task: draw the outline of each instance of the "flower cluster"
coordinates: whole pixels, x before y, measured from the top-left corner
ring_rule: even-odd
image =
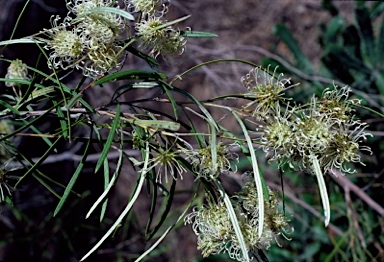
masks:
[[[320,99],[314,96],[308,105],[296,106],[291,106],[283,95],[289,80],[276,78],[275,73],[271,75],[266,71],[257,68],[241,79],[249,92],[244,96],[255,100],[244,107],[246,109],[252,105],[256,104],[253,114],[261,123],[258,129],[262,134],[260,141],[264,150],[267,154],[272,152],[272,160],[276,160],[280,165],[287,163],[294,168],[314,173],[313,156],[318,160],[323,173],[329,170],[333,172],[337,170],[343,173],[351,173],[356,170],[348,167],[348,163],[361,163],[359,151],[364,150],[370,152],[370,148],[360,145],[369,134],[364,132],[366,125],[355,119],[354,112],[351,106],[359,104],[359,100],[348,99],[350,91],[349,87],[339,88],[335,85],[333,90],[326,89]],[[261,77],[265,81],[260,81]]]
[[[167,10],[167,6],[166,4],[162,4],[162,0],[126,0],[124,1],[128,8],[129,9],[130,9],[134,12],[139,12],[145,15],[151,16],[155,15],[156,12],[160,14],[160,16],[164,15],[165,14]]]
[[[276,205],[278,202],[276,194],[269,188],[269,201],[265,201],[265,218],[262,236],[258,238],[258,212],[257,191],[254,182],[247,182],[240,193],[233,198],[233,204],[248,252],[254,253],[261,249],[267,249],[276,241],[276,237],[281,234],[288,225],[285,216],[277,211]],[[198,208],[194,208],[193,212],[186,216],[185,221],[186,224],[192,224],[192,228],[198,238],[198,249],[202,251],[202,255],[206,257],[212,254],[216,254],[224,252],[228,252],[231,258],[241,261],[245,261],[231,221],[226,206],[222,200],[215,201],[208,199],[208,204]]]
[[[12,61],[10,65],[7,70],[7,74],[6,74],[5,78],[9,79],[28,80],[30,79],[30,75],[29,77],[28,72],[26,65],[21,60],[17,59],[13,61]],[[9,87],[20,87],[21,85],[20,83],[10,82],[6,82],[5,85]]]
[[[175,180],[179,177],[182,179],[182,175],[187,171],[181,163],[181,151],[174,147],[178,139],[172,139],[157,133],[158,134],[151,134],[149,141],[150,141],[149,146],[150,152],[148,162],[148,166],[146,171],[152,170],[157,175],[153,179],[158,183],[162,183],[162,178],[165,177],[165,183],[168,183],[169,175]],[[140,150],[142,146],[141,143],[144,137],[140,137],[137,132],[133,132],[132,135],[133,149]],[[141,165],[145,162],[143,161],[137,163],[137,165]]]
[[[245,106],[245,110],[246,109],[256,104],[256,106],[253,111],[253,115],[259,119],[263,119],[268,118],[270,111],[275,109],[276,106],[280,103],[288,99],[284,97],[285,90],[295,85],[291,85],[290,79],[279,79],[284,75],[282,74],[276,75],[276,67],[272,74],[270,74],[269,69],[265,70],[258,67],[253,69],[246,75],[241,79],[243,86],[247,89],[248,93],[245,94],[245,97],[253,101],[249,103]]]
[[[160,54],[167,55],[182,54],[184,51],[186,42],[185,38],[181,35],[179,31],[172,28],[172,26],[164,26],[164,21],[159,17],[155,17],[153,16],[136,24],[136,29],[141,40],[141,44],[144,48],[151,49],[150,54],[155,57]]]
[[[216,145],[216,159],[217,160],[213,161],[212,150],[211,145],[197,150],[193,149],[182,149],[182,152],[186,155],[186,159],[189,160],[193,170],[197,174],[199,179],[201,177],[209,181],[210,181],[216,178],[221,174],[228,173],[231,169],[231,162],[238,161],[238,155],[231,150],[236,145],[225,145],[220,143]]]
[[[100,8],[113,8],[120,9],[118,1],[110,0],[67,0],[66,5],[69,11],[66,17],[60,23],[61,19],[58,15],[51,19],[52,28],[43,32],[48,38],[44,47],[45,49],[50,51],[48,64],[51,69],[63,69],[74,68],[82,70],[84,75],[95,78],[105,73],[119,70],[123,64],[125,57],[125,52],[122,47],[120,39],[125,30],[127,24],[123,17],[114,12],[100,11]],[[140,41],[142,46],[150,51],[150,55],[156,58],[159,54],[168,55],[181,54],[185,48],[186,41],[179,30],[174,29],[171,25],[167,25],[163,17],[167,10],[167,5],[163,4],[161,0],[125,0],[126,9],[134,13],[140,13],[134,27],[136,31],[136,38],[133,39]]]
[[[105,0],[67,0],[68,14],[60,24],[60,16],[53,17],[51,23],[53,27],[45,32],[49,39],[44,48],[51,51],[48,64],[50,68],[58,69],[59,68],[65,69],[72,67],[83,70],[84,75],[92,77],[96,77],[107,72],[119,70],[122,65],[125,57],[125,55],[121,47],[116,44],[120,34],[124,31],[124,21],[122,17],[113,13],[105,12],[92,12],[93,9],[101,7],[110,7],[119,8],[117,1]]]

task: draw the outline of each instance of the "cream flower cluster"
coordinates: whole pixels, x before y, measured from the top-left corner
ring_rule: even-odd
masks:
[[[216,161],[213,160],[211,145],[200,149],[182,149],[181,151],[186,155],[186,159],[189,160],[193,170],[198,177],[196,178],[203,178],[209,181],[216,179],[219,175],[228,173],[231,169],[231,162],[238,162],[239,157],[236,153],[232,152],[235,145],[234,144],[226,145],[219,142],[216,146]]]
[[[51,20],[52,28],[45,33],[49,36],[49,40],[44,48],[51,51],[48,64],[50,68],[58,69],[59,68],[66,69],[72,67],[83,70],[83,75],[95,78],[107,72],[119,70],[124,60],[124,53],[116,43],[120,34],[124,31],[124,21],[121,16],[107,12],[92,12],[93,9],[100,7],[110,7],[119,8],[117,1],[107,0],[67,0],[68,15],[59,24],[60,18],[58,15]]]
[[[136,29],[140,37],[141,45],[145,48],[151,50],[149,55],[156,57],[160,54],[167,55],[179,55],[183,53],[185,49],[186,40],[185,39],[178,30],[173,29],[172,26],[164,26],[165,21],[160,17],[150,16],[150,17],[136,24]]]
[[[151,56],[156,57],[159,55],[179,55],[183,53],[185,49],[186,40],[182,35],[179,30],[175,29],[170,25],[166,25],[167,22],[164,17],[168,10],[168,5],[169,1],[165,0],[164,1],[158,0],[128,0],[125,1],[127,5],[133,12],[137,12],[141,14],[141,20],[137,22],[135,28],[139,37],[142,47],[149,50]]]
[[[119,1],[109,0],[67,0],[66,5],[69,11],[67,15],[63,20],[58,16],[52,18],[51,22],[52,28],[43,32],[49,37],[44,48],[50,51],[48,64],[51,69],[65,69],[74,68],[82,70],[84,75],[95,78],[108,72],[118,71],[121,67],[125,59],[125,52],[122,47],[120,41],[128,23],[119,15],[113,12],[104,12],[94,11],[98,8],[104,7],[120,9]],[[165,55],[181,54],[185,49],[186,40],[182,35],[179,30],[174,29],[171,25],[166,25],[167,21],[163,17],[168,9],[168,5],[160,0],[125,0],[124,3],[126,8],[133,13],[137,13],[137,20],[134,27],[136,34],[134,38],[141,43],[141,46],[150,51],[151,56],[156,57],[160,54]]]
[[[28,80],[30,79],[30,76],[28,74],[28,70],[26,66],[21,60],[17,59],[13,61],[12,61],[10,65],[7,70],[7,74],[6,74],[5,78],[9,79]],[[4,84],[9,87],[18,87],[22,85],[20,83],[8,82],[7,82]]]
[[[287,79],[280,80],[281,75],[277,76],[258,68],[253,70],[241,80],[249,92],[244,95],[254,100],[245,106],[246,111],[250,106],[255,105],[253,113],[261,124],[258,129],[262,134],[260,140],[266,153],[272,153],[272,160],[278,161],[280,165],[286,163],[297,169],[303,170],[314,174],[313,157],[317,158],[323,173],[329,170],[333,172],[337,170],[343,173],[352,173],[356,170],[348,166],[349,163],[361,163],[359,152],[363,150],[370,152],[370,148],[360,145],[370,134],[364,131],[367,126],[356,119],[351,106],[359,104],[359,100],[348,99],[350,91],[349,87],[326,89],[323,93],[321,99],[314,96],[307,105],[291,106],[284,97],[284,92],[289,86],[291,82]]]
[[[105,12],[92,12],[93,9],[100,7],[110,7],[119,8],[117,1],[107,0],[67,0],[68,14],[60,24],[60,16],[54,17],[51,22],[52,29],[45,31],[49,38],[49,40],[44,48],[51,51],[49,55],[49,67],[56,69],[60,68],[65,69],[72,67],[83,70],[83,75],[95,78],[107,72],[119,70],[123,63],[125,54],[120,46],[115,43],[124,29],[124,21],[122,17],[113,13]]]
[[[278,211],[276,206],[278,202],[276,194],[269,188],[269,201],[265,201],[265,218],[262,236],[258,238],[258,213],[257,190],[254,182],[247,182],[244,186],[241,192],[233,197],[233,204],[245,242],[248,252],[255,253],[260,249],[268,249],[272,244],[276,242],[276,237],[283,233],[288,224],[284,215]],[[193,212],[186,216],[185,221],[186,224],[192,224],[192,228],[198,238],[198,249],[202,251],[202,256],[207,257],[213,254],[217,254],[227,252],[231,258],[241,261],[245,261],[231,221],[226,206],[222,200],[215,201],[208,198],[208,204],[201,207],[194,208]]]

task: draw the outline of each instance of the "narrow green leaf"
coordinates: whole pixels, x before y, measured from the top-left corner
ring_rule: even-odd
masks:
[[[131,45],[130,45],[126,47],[125,50],[138,57],[147,62],[150,67],[155,71],[157,71],[155,67],[159,64],[153,57],[151,57],[144,53],[138,50]],[[124,42],[126,42],[125,40]]]
[[[180,32],[182,36],[190,38],[211,38],[218,37],[218,35],[213,33],[208,32],[194,31],[182,31]]]
[[[166,207],[163,213],[159,222],[147,237],[146,239],[147,241],[151,239],[160,228],[166,219],[170,210],[175,192],[176,186],[176,181],[177,180],[173,179],[169,194],[168,195],[166,202]]]
[[[23,176],[21,176],[17,182],[14,187],[16,188],[21,181],[29,174],[34,172],[40,165],[49,155],[52,150],[54,149],[56,144],[61,140],[62,136],[61,136],[56,139],[56,140],[52,145],[39,159],[35,164],[33,164]]]
[[[83,97],[83,94],[81,93],[77,93],[79,94],[75,94],[67,104],[66,107],[67,105],[67,109],[71,109],[79,100],[79,99]]]
[[[264,207],[263,188],[261,176],[258,165],[255,152],[252,141],[245,126],[243,122],[237,114],[236,112],[232,111],[231,111],[241,127],[247,143],[251,157],[252,163],[253,172],[256,186],[258,197],[259,210],[258,231],[258,237],[260,238],[263,232],[264,220]]]
[[[86,218],[90,218],[89,217],[96,208],[105,198],[108,193],[115,183],[120,173],[122,165],[123,155],[123,150],[118,151],[120,152],[117,164],[117,167],[111,179],[108,183],[104,190],[104,191],[91,207],[86,216]]]
[[[58,198],[61,199],[60,195],[53,190],[52,187],[51,187],[43,180],[35,174],[32,174],[33,177],[42,185],[46,188],[49,190],[47,191],[49,191]]]
[[[230,200],[219,181],[215,182],[218,186],[219,191],[223,199],[225,204],[231,221],[238,241],[243,255],[243,261],[250,261],[250,259],[248,255],[248,251],[245,242],[237,217]]]
[[[105,191],[108,187],[110,181],[109,180],[109,163],[108,158],[105,158],[103,166],[104,166],[104,189]],[[107,207],[108,202],[108,198],[106,198],[102,206],[101,210],[100,217],[99,221],[102,222],[105,215],[105,214]]]
[[[21,113],[13,106],[2,100],[0,100],[0,106],[2,106],[10,110],[13,114],[18,115]]]
[[[146,142],[145,154],[144,159],[144,163],[143,168],[139,174],[140,175],[138,183],[136,187],[133,195],[126,207],[123,211],[119,216],[115,222],[107,232],[95,245],[80,261],[83,261],[88,257],[107,239],[115,230],[120,224],[121,222],[131,209],[136,201],[140,193],[144,183],[146,175],[148,166],[149,158],[149,144],[150,143]]]
[[[60,106],[59,105],[56,109],[56,112],[60,120],[60,122],[59,120],[61,126],[62,132],[62,136],[63,134],[64,138],[68,138],[69,134],[68,126],[66,120],[65,120],[66,118],[63,113]],[[56,104],[56,101],[51,101],[55,104]],[[69,118],[68,121],[70,120]]]
[[[344,20],[343,18],[339,16],[335,16],[330,22],[326,30],[324,37],[324,46],[335,43],[338,33],[340,32],[344,24]]]
[[[153,190],[151,196],[151,205],[150,212],[146,227],[145,231],[146,239],[147,240],[149,240],[148,236],[149,232],[154,216],[156,208],[157,202],[157,197],[158,193],[157,191],[158,187],[156,182],[153,179],[152,182],[152,186]]]
[[[35,89],[37,82],[39,81],[37,77],[35,76],[34,76],[31,81],[32,82],[28,85],[28,89],[24,92],[23,96],[20,101],[19,103],[21,104],[29,98],[31,94]]]
[[[83,17],[90,15],[88,14],[97,13],[112,13],[133,21],[134,19],[133,15],[126,11],[125,10],[113,7],[98,7],[86,12],[85,12],[78,16],[74,20],[75,22]]]
[[[217,171],[217,149],[216,134],[216,130],[212,123],[209,123],[211,127],[210,145],[211,147],[212,165],[212,169],[216,171]]]
[[[120,104],[117,104],[116,112],[114,120],[111,126],[111,129],[106,142],[103,149],[100,157],[98,161],[95,169],[95,173],[98,171],[103,164],[104,160],[107,156],[113,141],[113,140],[117,127],[119,123],[120,113]]]
[[[149,72],[141,70],[126,70],[124,71],[118,72],[104,77],[98,80],[93,83],[94,86],[99,85],[113,81],[118,80],[124,80],[128,79],[137,80],[149,80],[166,79],[167,77],[166,75],[159,73]]]
[[[135,262],[137,262],[141,261],[148,256],[148,254],[154,250],[168,234],[178,223],[182,220],[186,213],[189,209],[192,203],[192,200],[190,203],[184,211],[179,217],[175,223],[171,225],[155,243],[151,244],[150,248],[143,253],[140,257],[135,260]]]
[[[176,120],[178,120],[178,116],[179,116],[177,105],[175,100],[173,96],[166,85],[162,85],[163,89],[166,93],[168,97],[168,98],[170,101],[173,109],[174,115]]]
[[[214,127],[214,128],[218,129],[217,123],[216,122],[206,108],[194,97],[189,93],[184,91],[184,90],[171,86],[166,83],[162,81],[160,81],[170,87],[172,90],[181,94],[193,101],[204,114],[207,118],[207,121],[211,123]]]
[[[54,212],[53,216],[56,216],[61,209],[68,197],[77,179],[83,168],[87,158],[88,154],[89,145],[90,145],[92,140],[92,136],[93,132],[91,130],[90,138],[87,142],[85,150],[81,160],[79,164],[71,178],[56,208]]]
[[[36,39],[30,38],[23,38],[19,39],[14,39],[10,40],[0,41],[0,46],[4,45],[15,44],[22,44],[20,43],[32,44],[30,43],[37,44],[35,43],[42,44],[46,42],[44,42]]]
[[[31,81],[23,79],[12,79],[4,78],[0,78],[0,81],[3,82],[14,83],[22,85],[30,85]]]
[[[311,156],[314,168],[316,178],[317,178],[320,194],[322,201],[324,211],[325,221],[325,227],[327,227],[330,221],[330,205],[326,187],[323,174],[320,167],[319,162],[316,156],[314,155]]]

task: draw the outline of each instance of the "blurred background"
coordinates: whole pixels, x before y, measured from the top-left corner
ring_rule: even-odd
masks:
[[[182,29],[188,27],[196,31],[206,31],[218,34],[217,38],[188,40],[186,51],[181,57],[161,58],[160,72],[167,74],[170,79],[193,66],[209,60],[238,58],[273,68],[278,65],[278,71],[301,85],[289,90],[288,96],[294,97],[298,101],[306,102],[313,93],[321,94],[324,89],[335,84],[352,86],[355,98],[364,99],[364,104],[383,114],[384,82],[384,49],[383,4],[378,1],[252,0],[223,1],[219,0],[173,1],[167,16],[169,21],[192,13],[192,17],[178,25]],[[274,246],[265,252],[270,261],[382,261],[384,252],[383,189],[383,119],[366,110],[358,110],[357,115],[370,124],[369,128],[375,136],[366,143],[372,148],[373,156],[363,155],[364,166],[357,166],[358,172],[347,177],[326,177],[331,205],[332,215],[330,227],[324,228],[321,203],[315,178],[305,174],[298,174],[287,169],[283,174],[285,211],[294,230],[289,236],[290,242],[282,237],[277,240],[281,246]],[[97,215],[85,220],[85,213],[100,194],[103,177],[92,172],[100,148],[94,147],[95,162],[89,161],[74,188],[82,197],[71,196],[64,209],[56,217],[52,218],[58,200],[33,177],[26,178],[13,193],[13,206],[2,203],[0,207],[0,258],[4,261],[78,261],[106,231],[124,207],[130,196],[131,190],[137,178],[134,170],[127,165],[111,195],[106,218],[103,223],[99,223]],[[114,237],[107,240],[88,261],[133,261],[151,245],[144,240],[145,223],[150,205],[150,199],[144,191],[139,202]],[[245,92],[240,80],[252,67],[239,63],[228,62],[207,66],[194,71],[176,84],[200,99],[232,93]],[[179,225],[150,256],[147,261],[232,261],[223,254],[204,259],[196,248],[196,237],[189,226]],[[30,35],[50,26],[50,15],[66,15],[65,1],[32,0],[28,5],[14,34],[14,39]],[[65,184],[69,181],[80,160],[75,155],[84,145],[62,143],[58,154],[48,158],[42,166],[42,171]],[[26,1],[0,1],[0,40],[6,40],[10,38],[19,15]],[[31,45],[13,45],[2,50],[1,56],[8,59],[18,59],[45,72],[49,72],[44,59],[39,60],[39,49]],[[280,175],[276,167],[268,164],[261,151],[259,158],[268,186],[282,193]],[[21,151],[33,159],[46,150],[33,138],[23,137],[14,141]],[[178,211],[190,198],[189,192],[193,186],[193,178],[186,176],[178,188],[178,196],[172,208]],[[108,102],[114,90],[107,86],[88,92],[86,98],[94,107]],[[230,192],[240,191],[241,177],[234,174],[222,180]],[[125,69],[146,69],[147,65],[128,55]],[[53,118],[49,123],[39,123],[41,129],[49,130],[60,124]],[[1,78],[6,74],[7,63],[0,62]],[[240,172],[250,169],[245,160]],[[212,112],[216,119],[220,119],[220,112]],[[1,82],[0,92],[6,92]]]

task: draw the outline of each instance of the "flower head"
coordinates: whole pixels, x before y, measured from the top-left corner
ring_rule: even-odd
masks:
[[[145,48],[151,49],[150,55],[156,57],[160,54],[167,55],[182,54],[184,51],[186,42],[185,38],[181,35],[179,31],[174,29],[170,26],[164,27],[160,27],[165,23],[158,17],[149,17],[148,19],[136,24],[136,29],[140,37],[141,45]]]
[[[173,146],[176,145],[176,141],[171,141],[166,137],[157,134],[151,137],[151,149],[150,158],[148,161],[148,165],[147,170],[156,170],[156,182],[162,183],[162,177],[165,176],[165,182],[168,183],[168,176],[171,175],[172,179],[176,180],[179,177],[183,178],[182,174],[186,172],[186,170],[181,163],[180,151]],[[139,137],[135,131],[133,134],[133,141],[135,149],[139,149],[142,138]],[[140,162],[141,165],[144,162]]]
[[[319,106],[319,112],[326,115],[326,116],[335,120],[344,121],[349,121],[353,115],[354,110],[349,105],[360,104],[360,100],[354,99],[348,99],[349,94],[351,90],[348,86],[343,87],[339,90],[335,85],[333,90],[331,90],[328,88],[324,90]]]
[[[223,173],[228,173],[231,169],[231,161],[238,161],[238,155],[232,152],[232,147],[235,145],[225,145],[220,143],[216,145],[216,161],[213,161],[212,150],[210,146],[197,150],[190,150],[184,149],[182,150],[190,161],[194,172],[198,173],[198,177],[202,177],[209,181],[216,178]]]
[[[50,61],[48,64],[50,68],[54,68],[56,69],[60,67],[65,69],[70,66],[84,54],[85,47],[83,39],[80,37],[79,33],[80,33],[79,29],[75,28],[71,30],[66,30],[69,24],[65,22],[57,24],[61,17],[57,16],[51,21],[53,28],[46,32],[50,38],[47,43],[43,48],[47,50],[52,50],[48,57]]]
[[[247,108],[255,104],[257,105],[253,112],[254,115],[260,118],[263,118],[267,117],[270,110],[274,110],[279,103],[280,102],[286,100],[283,96],[286,89],[293,87],[290,84],[290,79],[279,79],[284,75],[282,74],[276,75],[276,67],[272,74],[270,74],[269,69],[265,70],[261,68],[256,67],[241,79],[242,85],[249,91],[244,95],[248,98],[254,100],[248,104],[244,107]]]
[[[125,2],[128,7],[128,8],[132,8],[134,12],[140,12],[146,15],[153,16],[156,12],[157,11],[159,12],[161,16],[165,14],[167,10],[167,6],[164,4],[161,5],[163,9],[157,10],[157,9],[160,4],[163,1],[159,0],[127,0],[123,1]]]
[[[10,79],[29,80],[30,78],[29,74],[28,76],[28,71],[26,65],[21,60],[17,59],[13,61],[12,61],[10,65],[7,70],[7,74],[6,74],[5,78]],[[20,83],[8,82],[7,82],[4,84],[9,87],[18,87],[22,85]]]
[[[195,207],[192,213],[186,216],[185,220],[185,224],[192,224],[192,228],[197,236],[198,249],[202,249],[202,255],[206,257],[212,254],[216,254],[227,251],[230,257],[239,261],[245,261],[231,220],[226,206],[222,199],[217,200],[216,202],[208,197],[208,204],[199,208]],[[272,243],[276,241],[276,237],[282,233],[288,224],[284,215],[278,212],[276,208],[277,200],[276,194],[269,189],[269,201],[265,201],[265,218],[262,236],[258,238],[258,210],[257,193],[255,183],[249,182],[244,185],[241,192],[233,198],[235,212],[244,240],[247,250],[251,252],[261,249],[268,249]]]
[[[192,228],[198,237],[197,243],[198,245],[198,249],[202,251],[203,257],[207,257],[212,254],[217,254],[226,251],[227,243],[231,241],[234,231],[227,209],[223,201],[219,201],[217,204],[212,201],[208,200],[208,205],[203,206],[200,208],[195,207],[192,213],[186,216],[185,220],[185,224],[193,224]]]
[[[113,44],[101,44],[95,40],[90,41],[90,47],[86,55],[86,59],[82,63],[82,67],[84,75],[92,77],[96,77],[101,75],[107,72],[113,72],[119,70],[123,64],[125,58],[125,54],[121,47]]]
[[[264,151],[267,152],[273,151],[274,155],[271,160],[277,160],[279,164],[288,163],[292,167],[296,169],[304,170],[310,173],[315,173],[312,156],[315,156],[318,160],[323,173],[330,169],[333,173],[336,169],[348,174],[355,170],[345,167],[346,163],[361,163],[359,153],[362,150],[370,152],[370,148],[359,145],[369,134],[364,131],[365,125],[354,119],[353,110],[350,106],[359,103],[359,101],[348,99],[350,89],[346,87],[339,90],[336,86],[333,90],[326,89],[323,94],[320,100],[313,95],[311,102],[307,105],[291,109],[287,108],[283,116],[281,116],[281,107],[277,106],[275,110],[271,112],[271,117],[264,119],[264,123],[259,128],[264,132],[260,140],[262,142]]]
[[[87,0],[77,0],[73,1],[67,2],[67,6],[70,12],[74,14],[79,21],[77,25],[78,28],[81,29],[81,33],[82,37],[87,40],[91,39],[95,39],[101,43],[105,43],[106,44],[111,43],[116,40],[119,35],[124,29],[124,22],[121,16],[108,12],[92,12],[92,9],[100,7],[110,7],[119,8],[119,7],[116,1]]]
[[[370,147],[360,145],[367,137],[372,135],[364,131],[367,126],[363,124],[359,124],[355,126],[355,130],[351,132],[347,130],[338,134],[335,134],[329,145],[329,146],[321,156],[319,160],[324,170],[330,170],[333,174],[335,170],[339,170],[343,173],[353,173],[357,170],[346,166],[347,163],[358,163],[363,164],[361,161],[361,157],[358,151],[365,151],[372,154]]]

